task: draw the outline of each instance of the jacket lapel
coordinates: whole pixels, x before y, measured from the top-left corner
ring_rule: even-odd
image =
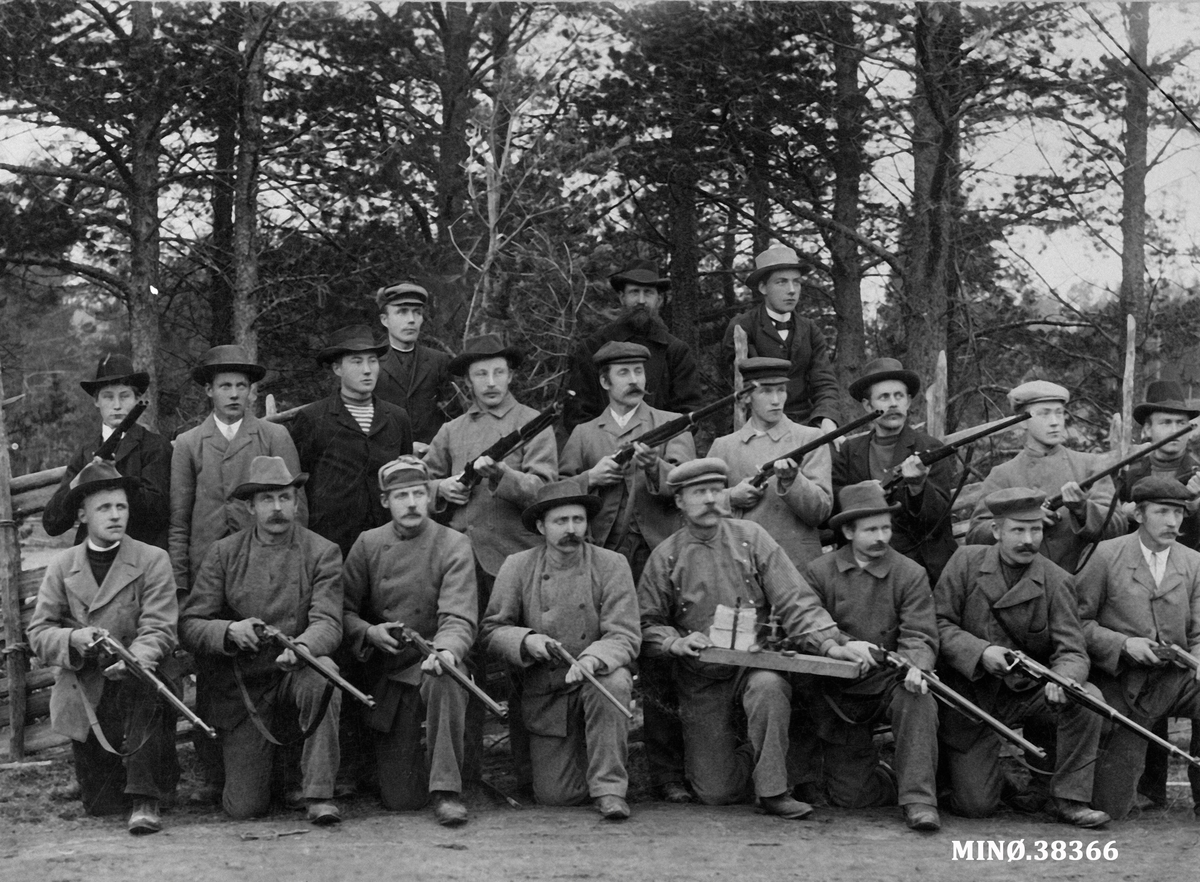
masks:
[[[114,460],[117,464],[124,462],[136,448],[142,439],[142,435],[145,431],[139,424],[135,424],[122,438],[117,448]]]
[[[1141,551],[1141,544],[1137,535],[1133,534],[1127,538],[1126,545],[1122,552],[1124,559],[1122,563],[1129,569],[1131,582],[1138,585],[1152,597],[1162,593],[1159,587],[1155,585],[1154,579]],[[1166,573],[1171,573],[1171,559],[1169,555]],[[1168,581],[1164,574],[1163,585]]]
[[[90,609],[98,593],[98,588],[86,558],[86,541],[77,545],[73,548],[72,565],[64,580],[64,587],[67,593],[75,599],[79,608]]]
[[[238,452],[246,448],[259,433],[258,419],[254,415],[247,413],[244,417],[241,425],[236,435],[229,443],[223,457],[226,461],[236,456]]]
[[[127,585],[137,577],[138,573],[134,554],[129,541],[123,540],[113,563],[89,606],[89,612],[95,612],[107,604]],[[92,571],[84,562],[90,578]],[[82,547],[87,548],[85,543]]]
[[[759,321],[760,327],[764,333],[778,343],[780,347],[786,347],[786,344],[775,327],[772,319],[765,308],[760,306],[759,311]]]

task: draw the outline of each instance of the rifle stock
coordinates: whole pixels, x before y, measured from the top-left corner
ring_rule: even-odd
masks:
[[[112,460],[123,437],[137,422],[148,406],[148,402],[144,399],[138,401],[129,413],[113,431],[111,435],[95,450],[94,457],[103,460]]]
[[[337,673],[327,668],[305,647],[286,635],[276,627],[264,624],[255,624],[254,629],[259,638],[272,641],[292,651],[300,661],[335,686],[370,708],[375,708],[375,703],[373,697],[364,693]]]
[[[807,454],[873,421],[884,413],[879,410],[875,410],[854,420],[849,423],[808,442],[780,456],[768,463],[764,463],[750,480],[750,484],[755,487],[763,487],[775,471],[775,462],[785,459],[790,459],[799,464]]]
[[[1118,472],[1125,467],[1142,458],[1165,445],[1190,433],[1194,427],[1190,424],[1167,437],[1147,446],[1104,469],[1084,479],[1079,485],[1082,490],[1087,491],[1099,481]],[[1047,500],[1044,505],[1048,510],[1053,512],[1064,504],[1063,495],[1059,493]]]
[[[634,445],[640,443],[652,447],[659,446],[690,429],[704,419],[718,412],[755,388],[758,384],[751,384],[744,389],[733,393],[694,411],[680,416],[644,433],[637,438],[625,443],[612,456],[616,463],[623,466],[631,460],[635,454]]]
[[[1157,644],[1153,649],[1154,653],[1162,660],[1175,663],[1181,667],[1187,668],[1195,672],[1200,669],[1200,659],[1193,655],[1176,644],[1165,645]]]
[[[507,719],[507,711],[478,686],[472,679],[455,665],[441,663],[442,671],[480,701],[488,710],[501,719]],[[427,657],[439,655],[437,650],[417,632],[402,623],[387,623],[387,630],[398,639],[411,643]]]
[[[607,700],[622,712],[627,719],[633,720],[633,713],[606,688],[598,680],[592,673],[582,666],[578,662],[558,641],[551,640],[548,645],[549,652],[567,664],[578,668],[585,679]]]
[[[469,490],[481,483],[482,478],[475,469],[474,464],[479,457],[487,456],[498,463],[534,438],[538,434],[553,425],[564,405],[561,399],[517,429],[502,437],[477,456],[468,462],[458,480]],[[573,396],[575,392],[567,391],[567,396]]]

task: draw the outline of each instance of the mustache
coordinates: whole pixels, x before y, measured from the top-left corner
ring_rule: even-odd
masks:
[[[1038,550],[1038,546],[1026,544],[1016,547],[1014,550],[1021,553],[1036,553]]]
[[[561,540],[560,539],[561,544],[570,545],[579,545],[583,544],[583,537],[574,533],[570,533],[563,536]]]
[[[290,522],[290,519],[280,514],[271,514],[268,519],[268,523],[273,524],[285,524]]]

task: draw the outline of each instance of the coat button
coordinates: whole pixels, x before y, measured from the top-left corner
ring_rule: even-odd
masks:
[[[585,610],[585,604],[581,602],[579,605],[579,609],[583,610],[584,608]]]
[[[548,574],[544,574],[542,578],[543,578],[543,582],[550,579],[550,575]]]

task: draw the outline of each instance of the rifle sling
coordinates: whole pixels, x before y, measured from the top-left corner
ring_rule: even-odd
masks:
[[[77,688],[78,694],[81,700],[92,732],[103,749],[108,752],[120,758],[126,758],[135,754],[143,748],[150,739],[153,733],[152,728],[154,717],[162,711],[157,694],[155,698],[155,705],[143,739],[135,748],[126,752],[119,751],[113,747],[104,733],[100,724],[95,709],[83,688]]]
[[[233,660],[233,672],[240,694],[249,717],[255,726],[268,742],[277,746],[286,747],[302,743],[314,734],[324,718],[335,688],[334,684],[327,680],[318,711],[310,725],[301,734],[297,739],[286,742],[279,741],[271,733],[263,720],[250,695],[244,681],[239,660],[236,656]],[[282,682],[281,677],[268,692],[277,692]]]

